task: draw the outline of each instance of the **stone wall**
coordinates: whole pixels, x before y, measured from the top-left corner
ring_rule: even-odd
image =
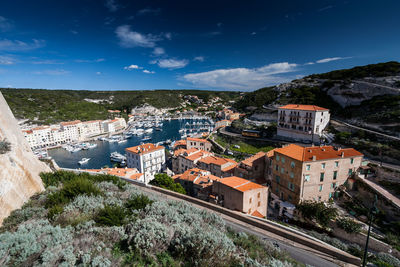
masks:
[[[23,135],[9,107],[1,93],[0,94],[0,140],[6,140],[11,143],[11,151],[4,154],[0,154],[0,226],[4,219],[9,215],[11,211],[19,208],[34,194],[44,189],[39,173],[45,171],[51,171],[48,167],[37,159],[34,155]]]

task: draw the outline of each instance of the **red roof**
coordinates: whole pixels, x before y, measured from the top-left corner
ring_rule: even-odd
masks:
[[[79,120],[74,120],[76,121],[63,122],[59,123],[63,126],[65,126],[74,125],[82,122]]]
[[[256,209],[251,215],[256,217],[263,218],[266,216],[263,216],[260,212],[259,213]]]
[[[128,153],[129,152],[137,154],[144,154],[158,150],[164,150],[164,147],[159,145],[157,146],[151,143],[146,143],[148,144],[139,145],[134,147],[130,147],[125,149]]]
[[[194,141],[199,142],[208,143],[210,142],[205,139],[196,138],[188,137],[187,137],[187,141]]]
[[[207,164],[222,165],[228,162],[234,163],[237,164],[237,162],[231,159],[218,157],[216,156],[209,156],[199,160],[202,162]]]
[[[313,105],[305,105],[293,104],[289,104],[284,106],[279,107],[279,109],[283,109],[298,110],[315,111],[326,111],[330,110],[322,107],[321,107]]]
[[[258,153],[250,157],[245,159],[246,160],[244,160],[240,162],[246,165],[251,166],[252,166],[254,161],[256,161],[256,160],[264,157],[266,157],[264,156],[268,154],[264,152],[258,152]]]
[[[303,162],[312,161],[315,155],[315,160],[319,160],[336,159],[342,158],[342,152],[344,157],[354,157],[363,156],[363,154],[352,148],[340,149],[336,149],[332,146],[322,146],[308,147],[304,147],[294,144],[290,144],[290,145],[280,148],[275,149],[274,151],[282,154],[289,157]]]
[[[219,182],[227,186],[237,190],[243,192],[256,189],[265,188],[264,186],[260,185],[245,179],[234,176],[230,177],[224,178],[222,178]]]

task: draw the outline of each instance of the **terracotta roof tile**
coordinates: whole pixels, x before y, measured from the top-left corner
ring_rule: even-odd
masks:
[[[279,107],[279,109],[286,109],[299,110],[316,111],[326,111],[330,110],[322,107],[321,107],[313,105],[305,105],[293,104],[289,104],[284,106]]]
[[[248,191],[250,190],[264,188],[264,186],[260,185],[245,179],[234,176],[230,176],[232,177],[222,178],[219,182],[227,186],[242,192]]]
[[[263,218],[266,216],[263,216],[260,212],[259,213],[256,209],[251,215],[256,217]]]
[[[326,146],[304,147],[294,144],[289,145],[281,148],[275,149],[275,151],[291,158],[304,162],[313,161],[313,156],[315,156],[315,160],[337,159],[341,158],[343,152],[343,157],[347,158],[348,157],[352,157],[363,156],[363,154],[352,148],[347,148],[338,150],[331,146]]]
[[[254,155],[250,157],[245,159],[246,160],[244,160],[240,162],[246,165],[251,166],[252,166],[254,161],[256,161],[258,159],[265,157],[265,155],[268,153],[263,152],[259,152]]]
[[[81,121],[79,120],[74,120],[76,121],[61,122],[60,124],[63,126],[75,125],[81,123]]]
[[[194,141],[198,142],[209,143],[209,141],[205,139],[196,138],[188,137],[187,136],[187,141]]]
[[[147,144],[140,145],[133,147],[126,148],[125,151],[137,154],[144,154],[158,150],[162,150],[165,148],[162,146],[157,146],[151,143],[145,143]]]

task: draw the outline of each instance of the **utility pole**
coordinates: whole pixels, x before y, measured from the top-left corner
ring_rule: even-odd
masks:
[[[366,265],[367,260],[368,246],[370,234],[373,217],[374,213],[377,213],[378,209],[376,208],[377,200],[377,196],[375,193],[375,200],[373,205],[370,210],[369,223],[368,232],[365,246],[363,260],[363,265],[361,266],[365,267]]]

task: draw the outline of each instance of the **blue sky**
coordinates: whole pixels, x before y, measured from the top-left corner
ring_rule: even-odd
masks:
[[[203,89],[251,91],[259,88],[284,82],[310,74],[374,63],[400,60],[400,1],[393,0],[377,1],[362,0],[332,1],[325,0],[237,1],[143,1],[103,0],[63,0],[51,1],[5,0],[0,2],[0,87],[102,90],[179,89]]]

